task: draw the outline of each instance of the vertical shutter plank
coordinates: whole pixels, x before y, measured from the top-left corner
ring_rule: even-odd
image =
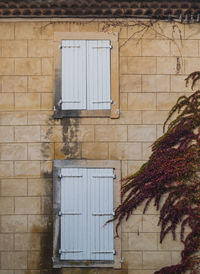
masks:
[[[80,260],[86,258],[85,253],[85,247],[86,243],[85,241],[84,232],[86,225],[86,193],[84,190],[86,181],[85,179],[86,169],[76,168],[65,168],[61,170],[63,176],[61,180],[61,213],[62,211],[61,221],[61,260]],[[82,175],[84,177],[74,177]],[[83,251],[81,252],[75,252],[77,251]],[[62,252],[63,251],[68,251],[66,252]]]
[[[86,109],[86,40],[63,40],[62,43],[62,102],[62,109]]]
[[[106,205],[105,196],[107,196],[106,187],[106,178],[99,178],[100,182],[99,183],[102,189],[102,191],[100,191],[100,201],[102,201],[102,205],[100,209],[100,211],[105,212],[109,211],[106,209],[108,209]],[[106,235],[103,235],[103,233],[100,233],[100,250],[107,250],[106,244],[105,243],[106,239]],[[103,217],[99,218],[101,222],[100,225],[101,229],[106,230],[106,227],[104,225],[106,221],[106,216],[101,216]],[[106,254],[102,254],[102,259],[105,260],[106,258]],[[102,177],[104,174],[103,170],[102,169],[100,173]]]
[[[82,253],[82,260],[87,260],[88,256],[87,239],[87,227],[88,229],[87,221],[88,223],[87,216],[87,202],[88,198],[87,187],[87,171],[88,170],[84,169],[84,179],[83,177],[84,183],[84,187],[82,189],[82,193],[83,197],[82,201],[81,205],[82,203],[83,212],[85,213],[83,217],[84,218],[83,223],[83,227],[82,232],[80,236],[82,238],[79,240],[83,241],[84,251],[84,253]]]
[[[92,201],[91,200],[90,198],[91,194],[91,183],[88,179],[88,169],[87,172],[87,198],[88,196],[87,203],[87,226],[86,230],[87,240],[87,259],[90,260],[91,260],[90,246],[91,246],[92,239],[93,233],[93,229],[91,220],[91,216],[88,214],[88,210],[91,206]]]
[[[113,179],[111,184],[110,182],[107,186],[108,188],[107,194],[108,193],[109,197],[109,203],[107,204],[108,208],[109,211],[113,212],[114,210],[113,205],[114,207],[114,190]],[[114,237],[113,230],[114,232],[113,222],[111,222],[110,224],[109,222],[110,228],[108,227],[107,237],[108,241],[106,242],[111,243],[111,246],[108,248],[112,248],[114,251]],[[110,254],[112,258],[113,258],[113,254]],[[113,195],[109,195],[111,192],[112,194]]]
[[[110,63],[110,40],[88,40],[87,43],[87,110],[104,109],[111,109],[110,102]],[[102,103],[106,101],[108,103]]]
[[[114,248],[114,243],[113,222],[105,225],[106,221],[113,217],[111,215],[113,211],[113,178],[111,177],[113,174],[113,169],[88,169],[88,180],[91,181],[91,206],[88,210],[88,214],[92,216],[92,235],[93,233],[91,244],[91,260],[113,260],[113,254],[112,252]]]

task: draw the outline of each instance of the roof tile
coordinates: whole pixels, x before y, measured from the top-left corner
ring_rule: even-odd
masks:
[[[175,0],[177,1],[169,0],[148,0],[144,1],[140,0],[105,0],[101,1],[97,0],[14,0],[0,0],[0,18],[11,17],[33,18],[58,17],[71,18],[69,17],[90,18],[92,17],[97,18],[121,18],[125,17],[152,18],[166,19],[169,16],[177,18],[181,15],[183,16],[187,15],[195,17],[200,17],[200,0],[194,0],[189,1],[183,0]]]

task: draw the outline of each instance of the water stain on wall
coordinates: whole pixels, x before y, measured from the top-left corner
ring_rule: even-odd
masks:
[[[81,145],[78,141],[78,128],[79,126],[78,119],[72,118],[64,118],[59,121],[52,123],[52,118],[51,116],[44,135],[42,138],[44,141],[41,146],[41,154],[43,159],[43,163],[44,167],[42,172],[41,171],[41,176],[47,178],[52,178],[52,170],[44,166],[52,162],[53,165],[53,161],[48,161],[51,157],[51,146],[52,142],[56,148],[55,144],[59,141],[60,148],[59,146],[60,151],[58,152],[54,150],[57,159],[75,159],[80,158],[81,152]],[[59,274],[61,270],[52,268],[53,240],[52,229],[53,231],[52,220],[52,191],[50,196],[41,196],[41,214],[48,214],[47,216],[46,224],[36,225],[33,226],[31,232],[35,233],[40,231],[40,251],[31,252],[29,255],[29,269],[40,269],[42,274]],[[43,226],[45,227],[43,232]]]
[[[65,155],[67,159],[78,159],[80,158],[81,150],[81,145],[78,141],[78,132],[79,124],[78,119],[74,118],[64,118],[61,120],[61,124],[63,127],[63,131],[62,129],[63,135],[63,146],[61,150],[61,152]]]

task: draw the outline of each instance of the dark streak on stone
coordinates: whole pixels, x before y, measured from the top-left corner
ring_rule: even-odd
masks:
[[[78,136],[77,135],[79,125],[77,119],[73,118],[64,118],[61,120],[62,130],[62,134],[63,146],[61,151],[66,157],[71,159],[80,158],[80,149],[81,145],[77,141]],[[48,231],[43,232],[41,233],[40,244],[39,260],[33,263],[38,264],[34,266],[42,271],[39,272],[42,274],[60,274],[62,270],[58,269],[53,269],[52,265],[53,243],[53,237],[52,233],[53,227],[51,222],[48,227]],[[44,159],[43,162],[47,162],[50,160],[44,160],[49,158],[50,150],[50,142],[43,142],[41,146],[41,153]],[[42,205],[41,212],[44,214],[49,214],[52,218],[52,203],[45,203],[44,199],[42,199]],[[54,125],[52,122],[53,117],[50,117],[48,123],[49,127],[44,138],[48,140],[53,133]],[[48,178],[52,178],[52,172],[44,171],[41,173],[41,177]],[[34,226],[32,229],[32,232],[38,232],[40,229]],[[44,197],[51,199],[53,194],[49,197]]]
[[[79,124],[77,119],[75,118],[63,118],[61,121],[61,123],[63,127],[63,147],[61,151],[66,157],[66,159],[75,159],[80,158],[80,143],[78,143],[78,130]]]
[[[53,269],[52,264],[53,241],[53,235],[52,214],[53,207],[52,206],[52,202],[51,203],[48,201],[52,201],[53,192],[54,191],[52,191],[50,196],[41,197],[41,213],[44,214],[48,214],[51,220],[48,223],[47,227],[44,232],[40,233],[40,246],[39,259],[36,266],[40,271],[41,274],[59,274],[62,272],[58,269]],[[51,161],[49,159],[48,161],[50,154],[50,142],[43,142],[41,146],[41,153],[43,157],[43,163]],[[48,140],[51,135],[52,133],[53,135],[54,120],[53,116],[50,116],[47,124],[49,127],[44,138]],[[42,172],[41,173],[41,177],[47,178],[51,178],[52,180],[52,172],[47,170]],[[41,228],[38,227],[33,225],[32,232],[41,232]]]

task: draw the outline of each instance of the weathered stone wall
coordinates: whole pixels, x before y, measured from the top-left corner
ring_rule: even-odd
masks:
[[[0,22],[0,165],[1,186],[0,209],[1,218],[0,227],[0,253],[1,267],[0,274],[31,274],[58,273],[51,270],[52,228],[52,160],[69,158],[82,159],[103,159],[122,160],[122,176],[132,173],[138,169],[142,163],[148,159],[153,141],[162,134],[162,125],[170,108],[180,95],[189,93],[190,89],[184,87],[184,79],[187,74],[199,69],[200,60],[199,53],[200,25],[188,25],[168,23],[156,23],[151,26],[145,21],[146,25],[124,22],[119,23],[113,22],[58,22],[52,21],[34,22]],[[66,32],[89,31],[93,32],[104,31],[120,31],[120,119],[98,118],[79,118],[56,120],[52,119],[53,111],[54,55],[53,38],[54,32]],[[182,245],[172,240],[170,235],[161,246],[159,242],[158,213],[152,204],[146,214],[142,216],[142,209],[137,209],[127,223],[122,225],[122,245],[124,261],[122,270],[86,270],[76,269],[63,271],[63,273],[82,273],[153,274],[154,270],[166,265],[178,262]]]

